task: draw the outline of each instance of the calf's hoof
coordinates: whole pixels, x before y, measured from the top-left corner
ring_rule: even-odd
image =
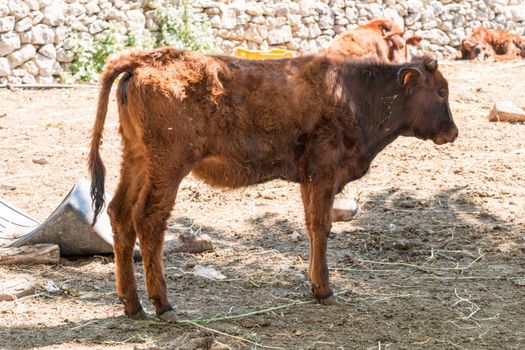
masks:
[[[312,287],[312,291],[314,295],[314,296],[318,302],[319,303],[323,305],[333,305],[337,304],[337,302],[333,294],[333,292],[330,288],[326,288],[325,292],[321,292],[319,285],[313,284]]]
[[[168,310],[158,316],[160,319],[164,321],[169,323],[173,323],[177,322],[177,318],[176,314],[174,310]]]
[[[317,298],[317,300],[320,304],[325,305],[337,305],[338,303],[333,294],[325,298]]]
[[[152,318],[142,309],[137,312],[132,314],[128,314],[127,316],[132,319],[135,320],[149,320]]]

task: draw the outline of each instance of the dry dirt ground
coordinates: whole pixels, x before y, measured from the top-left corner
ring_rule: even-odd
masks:
[[[168,228],[171,233],[202,230],[213,241],[215,251],[198,255],[174,254],[164,257],[170,299],[183,320],[211,320],[200,324],[216,332],[212,349],[455,349],[525,349],[525,124],[489,123],[486,115],[495,100],[507,99],[525,108],[525,66],[514,63],[460,63],[441,66],[450,83],[451,107],[461,133],[456,143],[440,147],[411,138],[400,138],[377,157],[367,177],[348,185],[343,196],[359,196],[363,210],[352,222],[334,223],[328,249],[331,279],[339,304],[327,307],[312,303],[305,277],[308,249],[298,185],[277,181],[236,191],[217,190],[188,177],[184,182]],[[0,266],[0,279],[8,279],[25,272],[34,275],[42,285],[51,279],[61,290],[52,294],[39,287],[35,295],[13,302],[0,302],[0,348],[11,349],[130,349],[173,348],[173,339],[200,328],[191,324],[168,325],[156,322],[142,323],[126,319],[114,293],[113,256],[62,259],[56,266]],[[0,91],[0,195],[43,221],[57,206],[78,178],[87,176],[86,155],[96,101],[97,87],[85,87],[76,89]],[[114,102],[106,126],[103,156],[109,171],[108,188],[111,193],[116,185],[120,152]],[[194,265],[212,266],[228,277],[224,281],[211,281],[191,274]],[[136,263],[140,294],[147,311],[153,312],[145,294],[142,265]],[[296,243],[290,238],[295,230],[302,235]],[[247,314],[261,310],[268,310],[251,316]]]

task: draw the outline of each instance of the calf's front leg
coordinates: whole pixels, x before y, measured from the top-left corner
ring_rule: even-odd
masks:
[[[310,248],[309,265],[308,274],[312,287],[312,291],[316,299],[322,304],[328,305],[336,303],[333,293],[329,285],[329,276],[326,253],[328,237],[331,229],[332,219],[332,215],[331,211],[334,199],[335,192],[331,183],[306,183],[301,185],[301,193],[304,206],[306,226],[309,238]]]

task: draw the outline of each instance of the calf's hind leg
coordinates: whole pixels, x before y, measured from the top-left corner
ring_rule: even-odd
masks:
[[[178,187],[183,177],[188,174],[190,169],[176,169],[170,172],[168,165],[158,162],[163,168],[148,169],[149,178],[147,178],[139,196],[137,204],[134,209],[133,218],[136,231],[139,237],[149,299],[154,304],[157,316],[166,322],[176,322],[176,315],[167,298],[166,284],[162,264],[162,253],[164,234],[169,216],[175,202]]]
[[[133,264],[133,253],[136,240],[136,233],[131,218],[131,210],[138,197],[138,193],[142,183],[142,177],[140,171],[132,167],[133,161],[128,157],[124,157],[123,162],[120,181],[113,199],[109,205],[108,212],[113,230],[114,241],[116,289],[118,296],[124,305],[126,315],[132,318],[139,319],[144,319],[148,317],[143,310],[137,294],[137,289]]]

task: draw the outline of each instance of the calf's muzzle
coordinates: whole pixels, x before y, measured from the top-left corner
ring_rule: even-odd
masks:
[[[454,123],[449,129],[445,131],[438,134],[432,139],[435,144],[440,145],[447,143],[451,143],[455,141],[455,140],[458,136],[458,129]]]

